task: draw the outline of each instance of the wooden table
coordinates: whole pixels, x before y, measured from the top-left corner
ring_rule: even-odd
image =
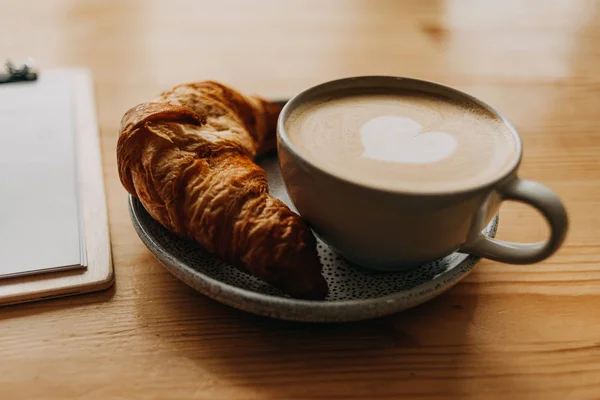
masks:
[[[76,297],[0,308],[0,399],[317,399],[427,398],[600,399],[600,196],[600,2],[592,1],[328,1],[106,1],[58,0],[35,2],[3,0],[0,5],[0,56],[33,56],[40,67],[89,66],[95,77],[116,281],[112,290]],[[289,96],[313,84],[338,77],[361,74],[395,74],[439,81],[473,93],[502,110],[519,129],[526,147],[521,176],[542,181],[559,193],[570,211],[571,229],[564,247],[553,258],[535,266],[515,266],[483,261],[465,281],[446,294],[422,306],[388,318],[355,324],[317,325],[286,323],[242,313],[206,298],[175,279],[154,260],[135,234],[126,209],[126,194],[117,177],[115,148],[120,117],[128,108],[179,82],[215,78],[246,92],[276,97]],[[499,237],[519,241],[539,240],[547,233],[542,218],[524,206],[508,204],[502,210]]]

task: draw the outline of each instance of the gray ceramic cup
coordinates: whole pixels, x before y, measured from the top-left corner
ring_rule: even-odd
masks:
[[[350,262],[366,268],[385,271],[408,269],[438,259],[456,251],[512,264],[529,264],[541,261],[552,255],[562,244],[568,228],[568,220],[566,210],[556,194],[540,183],[520,179],[517,174],[522,155],[521,140],[513,125],[500,113],[485,103],[461,91],[435,83],[413,79],[385,76],[364,76],[328,82],[311,88],[293,97],[283,108],[277,124],[278,150],[283,178],[292,202],[302,217],[309,223],[315,234]],[[286,120],[294,109],[313,97],[345,89],[370,89],[368,88],[409,89],[470,99],[499,117],[514,135],[518,147],[509,173],[478,186],[456,191],[442,191],[431,193],[405,192],[368,187],[336,176],[316,166],[295,148],[285,129]],[[550,226],[550,236],[547,240],[535,243],[515,243],[488,238],[480,233],[498,211],[501,204],[506,199],[528,204],[540,211]]]

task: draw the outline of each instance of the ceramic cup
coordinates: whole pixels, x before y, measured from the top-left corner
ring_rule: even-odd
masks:
[[[495,109],[465,93],[436,83],[413,79],[383,76],[363,76],[332,81],[311,88],[295,96],[284,106],[277,124],[278,151],[283,178],[292,202],[302,217],[309,223],[315,234],[347,260],[362,267],[385,271],[408,269],[437,259],[456,251],[507,263],[520,264],[536,263],[551,256],[562,244],[568,228],[568,220],[566,210],[556,194],[540,183],[521,179],[517,175],[522,155],[521,140],[513,125]],[[430,193],[406,192],[368,187],[336,176],[318,167],[298,151],[292,143],[285,129],[285,122],[293,110],[313,97],[341,90],[362,88],[410,89],[471,99],[499,117],[514,135],[518,147],[509,173],[476,187]],[[516,243],[487,238],[481,232],[497,212],[504,200],[511,200],[528,204],[540,211],[550,226],[550,235],[547,240],[535,243]]]

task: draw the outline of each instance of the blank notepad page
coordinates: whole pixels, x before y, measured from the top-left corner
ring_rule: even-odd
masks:
[[[83,251],[77,195],[74,108],[72,102],[72,85],[69,74],[62,73],[46,75],[42,73],[36,82],[0,84],[0,278],[5,277],[78,267],[82,265]]]

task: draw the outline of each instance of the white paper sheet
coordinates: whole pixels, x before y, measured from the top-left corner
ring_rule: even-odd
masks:
[[[84,259],[80,226],[76,180],[75,123],[72,102],[73,91],[69,73],[41,73],[37,82],[0,84],[0,278],[5,277],[59,269],[79,267]]]

